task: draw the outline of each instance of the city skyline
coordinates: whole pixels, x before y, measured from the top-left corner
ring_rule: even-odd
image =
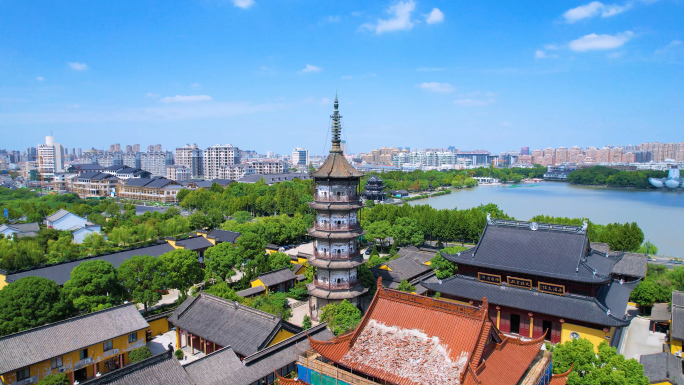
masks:
[[[162,2],[71,3],[44,3],[39,9],[20,2],[4,3],[0,15],[0,30],[6,38],[0,46],[2,133],[19,132],[23,135],[4,135],[3,148],[23,148],[40,143],[52,131],[67,146],[106,148],[114,137],[134,138],[136,143],[160,143],[167,149],[192,141],[204,148],[221,143],[235,143],[242,147],[285,154],[297,147],[309,148],[312,155],[325,154],[328,117],[335,91],[339,91],[341,112],[350,153],[369,151],[379,143],[406,143],[417,148],[444,142],[463,148],[486,148],[495,153],[525,146],[538,148],[607,143],[680,142],[684,107],[681,67],[684,62],[682,5],[669,1],[631,1],[612,3],[571,1],[535,4],[512,2],[458,4],[442,1],[386,1],[380,2],[284,3],[253,0],[240,2],[218,1],[188,2],[169,10]]]

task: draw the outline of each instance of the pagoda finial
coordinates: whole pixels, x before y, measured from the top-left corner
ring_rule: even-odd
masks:
[[[339,105],[338,101],[337,92],[336,93],[334,104],[334,110],[333,115],[331,115],[332,120],[333,120],[331,128],[332,134],[332,144],[331,153],[342,153],[340,142],[341,123],[340,122],[342,116],[339,113]]]

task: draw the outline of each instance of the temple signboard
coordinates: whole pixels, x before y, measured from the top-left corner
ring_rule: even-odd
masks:
[[[500,285],[501,283],[501,277],[500,275],[490,274],[478,272],[478,280],[481,282]]]
[[[563,285],[551,284],[542,282],[538,282],[538,290],[541,292],[558,295],[565,295],[565,286]]]
[[[530,279],[525,279],[513,277],[508,276],[510,277],[507,277],[507,282],[509,286],[517,287],[522,288],[528,289],[532,289],[532,280]]]

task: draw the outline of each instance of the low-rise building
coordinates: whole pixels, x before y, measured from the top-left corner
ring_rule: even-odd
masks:
[[[198,235],[191,235],[190,237],[178,240],[172,237],[166,237],[166,241],[170,244],[176,249],[180,249],[189,250],[196,252],[198,256],[198,260],[200,264],[204,267],[204,254],[206,250],[210,247],[215,245],[205,237]]]
[[[641,355],[639,360],[643,367],[643,373],[649,380],[649,384],[660,385],[669,385],[684,384],[684,363],[681,357],[675,355],[669,352],[663,352],[647,355]]]
[[[135,304],[130,303],[39,327],[0,337],[0,349],[2,356],[0,363],[0,378],[3,384],[23,385],[35,383],[50,374],[65,373],[72,383],[76,381],[82,382],[97,375],[110,372],[130,363],[128,352],[136,348],[145,346],[145,331],[149,325],[140,314]]]
[[[224,230],[218,229],[214,229],[208,232],[206,231],[196,231],[197,234],[202,236],[206,238],[214,245],[222,243],[230,243],[236,246],[237,240],[241,234],[238,232]]]
[[[17,238],[28,237],[35,237],[40,230],[39,224],[36,222],[31,223],[26,223],[6,224],[0,225],[0,233],[6,238],[11,238],[16,235]]]
[[[107,172],[84,172],[74,179],[72,179],[72,192],[77,194],[82,199],[94,197],[98,197],[109,196],[116,192],[116,187],[118,186],[119,180],[116,176]]]
[[[77,227],[85,227],[87,223],[87,219],[84,218],[63,209],[61,209],[51,215],[47,216],[45,222],[48,228],[52,228],[63,231],[67,230],[71,230]]]
[[[370,269],[376,278],[382,278],[382,282],[388,287],[396,290],[404,279],[416,288],[414,293],[423,294],[428,290],[419,283],[429,279],[435,275],[433,270],[430,266],[430,261],[436,254],[422,251],[414,247],[405,247],[398,251],[400,257],[387,262]],[[433,282],[433,279],[428,282]]]
[[[238,180],[248,175],[252,175],[256,173],[254,168],[248,164],[232,164],[230,165],[225,165],[220,167],[218,177],[224,179]]]
[[[168,165],[166,171],[166,178],[178,182],[184,182],[190,180],[191,176],[191,170],[187,167],[183,165]]]
[[[83,385],[139,385],[143,384],[148,385],[197,385],[174,356],[172,349],[165,352],[135,363],[126,366],[122,368],[81,383]]]
[[[263,287],[266,292],[286,292],[293,288],[298,278],[288,266],[283,268],[261,274],[254,280],[250,282],[252,287],[252,288],[259,287]]]
[[[208,354],[226,347],[231,347],[237,356],[244,358],[286,339],[302,331],[299,327],[283,320],[279,317],[244,305],[202,292],[196,297],[189,297],[175,310],[169,320],[176,328],[177,348],[189,346],[194,354],[194,349]]]
[[[684,338],[684,291],[673,291],[671,299],[672,301],[670,311],[671,315],[670,330],[670,352],[681,357]]]
[[[138,178],[130,179],[120,184],[117,189],[117,196],[121,198],[166,203],[177,203],[176,195],[182,187],[179,183],[163,177],[156,177],[154,178]]]

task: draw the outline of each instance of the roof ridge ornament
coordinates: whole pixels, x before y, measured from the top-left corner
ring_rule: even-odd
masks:
[[[586,234],[588,227],[588,221],[586,220],[584,220],[581,229],[577,232]]]
[[[491,217],[491,213],[488,212],[487,215],[487,224],[489,225],[493,225],[495,224]]]
[[[530,222],[530,224],[529,226],[532,231],[535,231],[539,229],[539,224],[536,222]]]

